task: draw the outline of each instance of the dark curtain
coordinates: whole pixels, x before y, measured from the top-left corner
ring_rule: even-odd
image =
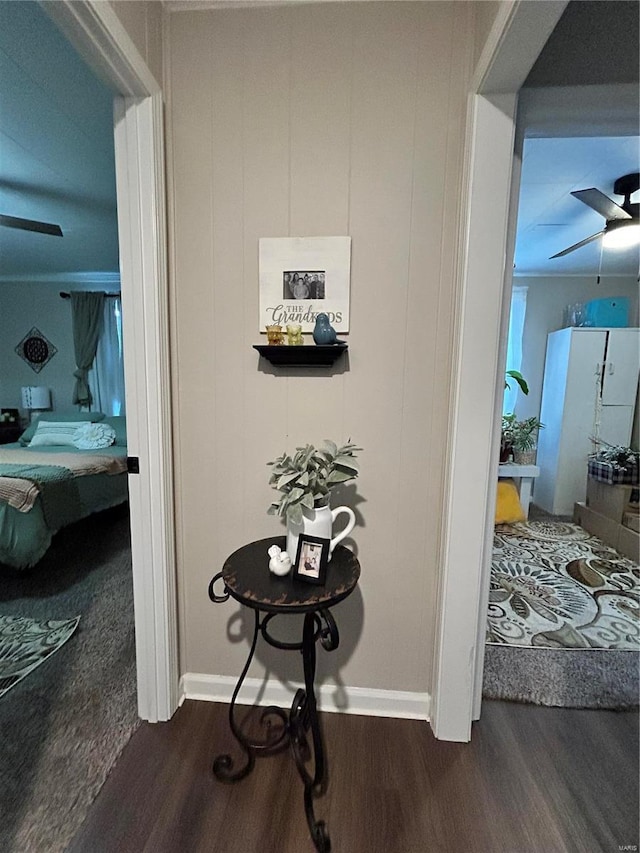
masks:
[[[95,358],[98,342],[101,334],[103,321],[103,304],[105,296],[104,292],[71,292],[72,319],[75,359],[77,368],[74,374],[76,379],[73,395],[73,403],[85,407],[91,408],[92,397],[88,382],[88,373],[92,366]]]

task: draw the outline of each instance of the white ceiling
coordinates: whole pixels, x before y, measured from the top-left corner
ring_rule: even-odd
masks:
[[[0,227],[0,280],[28,277],[41,278],[93,272],[117,272],[118,258],[111,93],[98,81],[36,3],[0,0],[0,213],[60,224],[64,238]],[[518,275],[589,275],[598,273],[638,275],[638,250],[600,254],[600,240],[552,262],[549,256],[603,228],[605,222],[599,215],[571,196],[569,191],[594,186],[610,196],[615,178],[639,168],[639,137],[539,139],[525,140],[515,262]],[[568,6],[581,10],[582,3]]]
[[[619,204],[624,200],[611,192],[616,178],[640,170],[638,103],[639,51],[639,7],[637,1],[615,0],[571,0],[527,78],[519,100],[519,125],[525,136],[518,215],[515,261],[515,275],[638,275],[638,247],[622,250],[603,250],[599,239],[561,258],[550,260],[551,256],[605,228],[605,219],[571,195],[571,191],[595,187]],[[637,192],[631,200],[640,201]]]
[[[0,227],[0,278],[45,277],[71,273],[118,272],[118,255],[112,108],[113,96],[94,75],[35,2],[0,2],[0,214],[60,224],[63,238],[4,227]]]
[[[640,170],[640,137],[628,137],[570,138],[530,138],[525,140],[519,203],[515,261],[516,275],[607,275],[637,275],[640,261],[638,246],[624,250],[602,249],[601,240],[597,240],[563,257],[550,260],[552,255],[603,229],[605,224],[604,218],[569,193],[574,190],[595,187],[620,204],[624,198],[613,194],[613,184],[618,177]],[[631,201],[640,201],[640,193],[635,193]]]

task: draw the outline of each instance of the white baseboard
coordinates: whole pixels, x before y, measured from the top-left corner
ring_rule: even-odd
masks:
[[[428,720],[430,712],[430,695],[426,693],[395,691],[353,687],[343,687],[333,684],[324,684],[315,689],[319,709],[324,711],[360,715]],[[181,703],[187,699],[230,703],[237,679],[233,677],[193,673],[185,673],[180,680]],[[291,705],[295,691],[303,685],[290,683],[286,685],[272,678],[266,682],[257,678],[246,678],[237,700],[237,704],[262,706],[275,705],[286,708]]]

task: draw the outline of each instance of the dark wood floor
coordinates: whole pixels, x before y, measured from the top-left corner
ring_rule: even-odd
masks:
[[[328,793],[316,803],[316,816],[326,819],[334,853],[420,853],[427,851],[472,851],[476,853],[543,853],[617,851],[638,843],[638,714],[558,709],[486,701],[470,745],[435,741],[426,722],[325,714],[322,719],[330,764]],[[134,734],[70,848],[73,853],[150,853],[201,851],[224,853],[313,853],[302,808],[302,786],[288,752],[258,760],[253,774],[235,785],[220,784],[210,774],[213,756],[233,746],[227,723],[227,705],[186,702],[170,723],[143,726]]]

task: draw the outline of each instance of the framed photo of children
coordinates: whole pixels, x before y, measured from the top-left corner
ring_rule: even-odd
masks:
[[[294,567],[294,577],[298,580],[308,583],[321,585],[325,583],[329,556],[330,540],[301,533],[298,540],[298,546],[296,559]]]
[[[267,325],[280,324],[284,329],[287,324],[300,324],[304,333],[313,332],[317,313],[326,313],[332,326],[340,333],[349,332],[349,309],[351,237],[310,237],[306,238],[259,238],[259,330],[264,334]]]

